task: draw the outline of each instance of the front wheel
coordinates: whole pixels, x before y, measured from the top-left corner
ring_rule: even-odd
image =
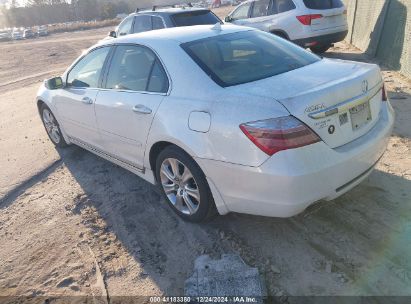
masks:
[[[62,148],[62,147],[66,147],[68,145],[65,140],[63,136],[59,125],[55,117],[50,109],[46,104],[42,104],[40,108],[40,113],[43,124],[50,139],[53,143],[56,146]]]
[[[216,213],[216,209],[211,192],[204,174],[198,165],[190,156],[180,149],[175,146],[169,146],[158,155],[156,163],[156,176],[162,192],[169,205],[179,216],[188,221],[195,222],[201,222],[212,218]]]
[[[329,45],[318,45],[310,47],[310,49],[313,53],[317,54],[321,54],[325,53],[328,49],[330,49],[332,45],[328,44]]]

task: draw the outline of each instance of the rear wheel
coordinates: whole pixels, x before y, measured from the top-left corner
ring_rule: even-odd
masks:
[[[281,32],[273,32],[271,33],[286,40],[289,40],[287,35],[285,33]]]
[[[64,139],[59,125],[55,117],[50,109],[46,104],[42,104],[40,108],[40,112],[42,121],[48,135],[50,139],[53,143],[56,146],[62,148],[62,147],[66,147],[68,145]]]
[[[330,49],[332,45],[330,44],[326,44],[328,45],[318,45],[310,47],[311,51],[316,54],[321,54],[325,53],[328,49]]]
[[[158,155],[156,163],[156,176],[162,192],[169,205],[179,216],[188,221],[199,222],[209,219],[216,215],[216,209],[211,192],[204,174],[194,160],[190,156],[180,149],[175,146],[169,146]]]

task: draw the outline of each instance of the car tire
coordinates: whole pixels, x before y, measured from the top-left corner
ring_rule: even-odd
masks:
[[[271,32],[272,34],[282,38],[286,40],[289,40],[288,36],[284,33],[282,32]]]
[[[212,219],[217,213],[214,201],[208,184],[204,174],[196,162],[185,152],[181,149],[175,146],[169,146],[159,153],[156,162],[156,177],[160,190],[170,207],[182,218],[187,221],[194,222],[203,222]]]
[[[48,136],[55,146],[61,148],[68,146],[68,145],[63,136],[59,125],[54,115],[51,110],[47,105],[43,103],[40,108],[40,116]]]
[[[326,52],[327,50],[331,48],[331,47],[330,43],[329,45],[319,45],[310,47],[310,49],[313,53],[318,54],[322,54]]]

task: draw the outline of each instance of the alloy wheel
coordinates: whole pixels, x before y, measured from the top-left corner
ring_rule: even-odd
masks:
[[[161,184],[163,189],[171,204],[180,212],[187,215],[192,215],[197,211],[200,205],[200,192],[197,184],[190,170],[180,161],[174,158],[167,158],[161,163],[160,174]]]
[[[42,117],[44,125],[48,134],[52,140],[55,144],[59,144],[61,140],[61,137],[58,125],[54,116],[49,109],[44,109],[43,112]]]

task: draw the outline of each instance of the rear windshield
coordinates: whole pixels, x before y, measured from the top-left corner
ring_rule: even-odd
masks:
[[[210,11],[206,10],[202,11],[186,12],[172,15],[173,22],[176,27],[183,26],[202,25],[215,24],[221,22],[221,20],[215,15]]]
[[[246,31],[231,34],[221,35],[210,38],[203,39],[182,44],[183,48],[190,56],[203,70],[208,75],[219,85],[225,87],[254,81],[280,74],[309,65],[320,60],[317,56],[289,42],[274,35],[260,31]]]
[[[316,9],[321,10],[326,9],[330,9],[343,7],[343,4],[341,0],[303,0],[306,7],[310,9]]]

